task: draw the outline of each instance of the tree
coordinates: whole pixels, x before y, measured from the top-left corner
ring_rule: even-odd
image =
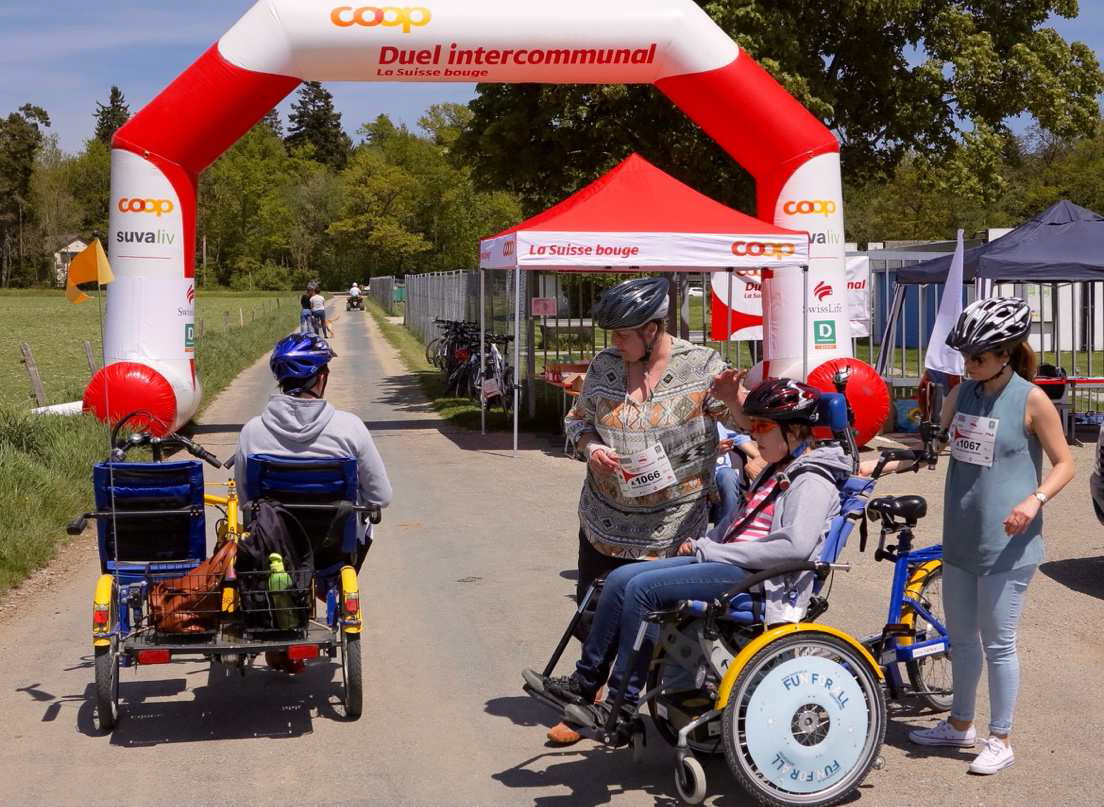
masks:
[[[1004,136],[1009,117],[1028,112],[1046,129],[1068,138],[1092,131],[1104,81],[1094,52],[1082,43],[1067,43],[1044,23],[1051,13],[1071,18],[1077,14],[1076,0],[908,0],[842,0],[828,5],[821,0],[697,0],[704,10],[840,139],[846,177],[856,182],[888,176],[907,155],[918,152],[936,160],[952,151],[965,132],[981,126]],[[547,85],[541,86],[482,85],[471,106],[475,115],[456,145],[490,187],[508,187],[522,194],[529,211],[563,196],[635,150],[685,181],[728,203],[747,205],[752,200],[748,178],[653,87]]]
[[[96,121],[94,136],[97,140],[109,146],[116,131],[124,125],[130,118],[130,111],[120,87],[112,85],[107,105],[97,102],[95,115]]]
[[[266,126],[278,137],[284,139],[284,131],[282,122],[278,110],[274,107],[263,117],[260,123]]]
[[[0,121],[0,286],[6,287],[14,281],[22,283],[34,278],[38,273],[28,249],[27,237],[36,218],[32,200],[31,187],[36,157],[44,142],[45,135],[43,129],[50,126],[50,119],[44,109],[26,103],[15,113]]]
[[[340,171],[347,162],[352,142],[342,128],[340,113],[335,110],[332,95],[317,82],[308,81],[301,86],[289,117],[289,132],[284,141],[292,148],[307,146],[313,147],[313,159]]]
[[[469,106],[455,103],[432,104],[418,120],[418,126],[429,134],[435,144],[447,148],[451,148],[466,126],[470,124],[473,118],[473,113]]]

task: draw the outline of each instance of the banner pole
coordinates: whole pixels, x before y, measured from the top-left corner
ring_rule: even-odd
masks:
[[[480,331],[480,370],[479,377],[480,381],[481,429],[482,436],[486,436],[486,402],[483,392],[482,386],[485,363],[485,270],[481,266],[479,270],[480,284],[480,300],[479,309]]]
[[[808,375],[808,275],[809,268],[808,264],[802,265],[803,281],[803,365],[802,382],[807,381]]]
[[[513,416],[513,456],[517,458],[518,442],[518,426],[520,355],[520,311],[521,295],[520,288],[521,268],[519,263],[515,269],[515,294],[514,363],[513,393],[514,397]]]
[[[730,355],[730,347],[732,339],[732,311],[733,289],[733,271],[731,267],[727,269],[728,281],[727,298],[726,302],[727,310],[727,320],[725,350],[725,360],[726,364],[731,364]]]

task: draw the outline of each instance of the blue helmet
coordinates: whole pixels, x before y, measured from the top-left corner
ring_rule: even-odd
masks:
[[[294,334],[279,341],[273,349],[270,359],[270,367],[276,379],[286,393],[290,393],[309,388],[320,373],[327,368],[329,362],[336,354],[326,341],[314,335],[308,334]]]

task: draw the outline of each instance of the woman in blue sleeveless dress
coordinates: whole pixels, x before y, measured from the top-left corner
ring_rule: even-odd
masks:
[[[978,774],[993,774],[1015,762],[1009,738],[1019,682],[1016,631],[1029,581],[1043,559],[1042,508],[1073,478],[1074,466],[1055,406],[1040,388],[1033,384],[1037,360],[1027,341],[1032,315],[1027,303],[1017,298],[992,298],[977,301],[964,309],[946,343],[963,354],[968,379],[953,389],[943,405],[942,426],[948,430],[951,457],[945,484],[943,536],[944,557],[943,600],[952,653],[953,701],[950,718],[931,728],[910,731],[910,741],[927,746],[974,747],[977,739],[973,722],[984,647],[990,694],[989,737],[968,770]],[[1052,469],[1042,478],[1042,452],[1049,458]]]

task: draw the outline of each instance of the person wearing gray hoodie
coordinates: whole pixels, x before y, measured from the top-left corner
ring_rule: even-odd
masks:
[[[283,455],[312,458],[356,458],[360,493],[358,504],[386,507],[392,499],[392,490],[385,467],[371,436],[363,421],[351,413],[339,410],[323,399],[329,372],[329,361],[335,354],[325,341],[313,335],[295,334],[280,341],[273,350],[269,363],[282,390],[271,396],[263,412],[246,423],[240,434],[234,469],[238,491],[244,506],[246,498],[245,478],[247,456],[260,454]]]
[[[753,483],[745,505],[728,524],[716,528],[708,536],[683,541],[676,557],[618,567],[606,579],[591,630],[572,676],[549,677],[528,669],[522,673],[527,685],[564,703],[567,723],[596,726],[604,723],[620,689],[625,687],[625,703],[636,704],[651,654],[642,649],[635,669],[629,669],[638,628],[648,612],[670,608],[684,600],[712,600],[754,572],[789,562],[816,559],[832,520],[840,511],[839,487],[850,477],[851,464],[839,445],[813,446],[811,432],[818,418],[819,390],[788,379],[771,379],[755,387],[742,403],[730,402],[730,410],[738,410],[768,464]],[[799,620],[811,593],[812,574],[807,572],[768,582],[765,620],[768,624]],[[592,703],[608,677],[609,689],[605,703]]]

